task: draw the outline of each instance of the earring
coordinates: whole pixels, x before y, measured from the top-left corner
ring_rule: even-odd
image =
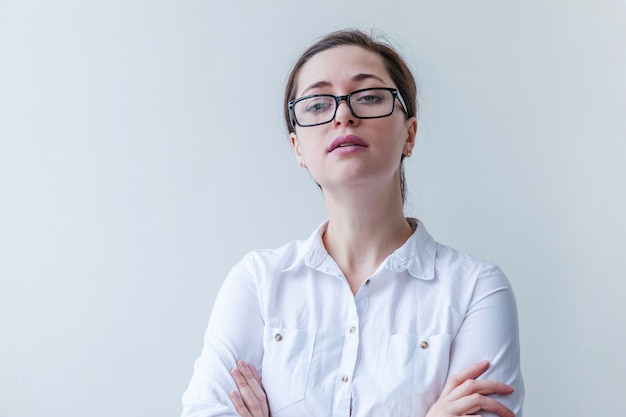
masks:
[[[410,157],[412,154],[413,153],[409,150],[406,154],[402,155],[405,157]]]
[[[305,168],[306,166],[305,162],[304,161],[300,161],[299,163],[300,167]]]

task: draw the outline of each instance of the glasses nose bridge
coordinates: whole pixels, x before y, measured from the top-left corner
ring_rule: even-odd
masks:
[[[350,100],[351,94],[347,94],[347,95],[338,96],[334,96],[336,104],[335,109],[335,115],[333,118],[335,117],[339,108],[340,103],[344,101],[345,101],[346,104],[350,112],[354,117],[358,117],[354,112],[354,111],[350,103]]]

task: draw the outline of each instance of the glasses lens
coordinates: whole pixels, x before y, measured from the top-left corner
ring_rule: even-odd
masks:
[[[394,99],[392,92],[388,90],[380,89],[370,89],[354,93],[350,98],[350,104],[356,116],[362,118],[370,118],[383,117],[389,115],[393,111]]]
[[[387,89],[381,88],[374,88],[360,91],[354,92],[349,95],[349,104],[355,117],[362,118],[376,118],[389,116],[393,112],[394,106],[394,94]],[[294,103],[293,110],[298,124],[302,126],[309,126],[327,123],[333,120],[335,116],[337,105],[337,101],[334,95],[319,95],[300,99]]]
[[[296,102],[294,106],[294,110],[296,118],[301,125],[310,125],[326,123],[331,121],[334,116],[336,103],[333,96],[316,96]]]

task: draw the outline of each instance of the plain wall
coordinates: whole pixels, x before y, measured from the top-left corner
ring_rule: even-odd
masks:
[[[377,28],[400,47],[419,79],[421,108],[418,144],[407,164],[409,196],[406,213],[421,218],[437,240],[502,265],[516,292],[520,316],[527,416],[613,415],[620,410],[624,375],[626,246],[626,1],[336,1],[298,2],[285,0],[236,2],[141,0],[78,1],[0,1],[0,417],[179,416],[180,398],[189,380],[216,292],[230,267],[251,249],[278,246],[293,238],[304,238],[326,217],[320,192],[305,171],[296,166],[281,119],[282,90],[289,69],[302,49],[324,33],[344,27]]]

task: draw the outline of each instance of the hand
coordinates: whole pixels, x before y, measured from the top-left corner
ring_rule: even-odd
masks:
[[[490,366],[489,362],[484,361],[475,364],[449,378],[439,398],[427,413],[426,417],[452,417],[473,415],[471,416],[478,417],[475,413],[481,410],[494,413],[501,417],[515,417],[514,413],[500,402],[488,397],[493,394],[508,395],[515,391],[512,386],[496,381],[475,379],[484,373]]]
[[[237,368],[231,370],[231,374],[237,385],[239,393],[235,390],[230,392],[230,398],[241,417],[270,417],[269,408],[266,395],[262,385],[261,380],[254,366],[247,364],[241,360],[237,362]]]

